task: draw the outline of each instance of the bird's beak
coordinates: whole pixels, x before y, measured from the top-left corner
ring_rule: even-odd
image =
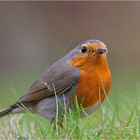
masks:
[[[105,48],[98,48],[97,51],[97,53],[101,53],[102,54],[107,52],[107,49]]]

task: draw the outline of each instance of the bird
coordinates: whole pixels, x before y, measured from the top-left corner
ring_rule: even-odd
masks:
[[[108,94],[111,86],[112,80],[112,76],[107,59],[106,55],[108,51],[106,45],[102,41],[94,39],[90,39],[92,40],[87,40],[80,43],[72,50],[67,54],[59,60],[47,68],[37,81],[35,81],[32,85],[22,97],[15,103],[4,109],[0,111],[0,118],[5,116],[9,114],[13,114],[26,112],[25,109],[26,107],[30,112],[38,114],[43,117],[50,120],[50,123],[52,123],[56,117],[56,115],[61,116],[59,115],[63,113],[64,106],[73,109],[75,96],[79,106],[81,106],[87,114],[90,114],[96,110],[104,100]]]

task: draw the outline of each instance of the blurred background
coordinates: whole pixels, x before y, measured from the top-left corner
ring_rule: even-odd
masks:
[[[114,98],[115,101],[120,100],[125,101],[128,96],[133,100],[138,99],[137,96],[140,90],[140,78],[139,74],[140,68],[140,2],[96,2],[91,2],[0,2],[0,108],[5,107],[18,99],[22,95],[23,95],[36,79],[38,79],[41,74],[47,67],[70,51],[72,49],[79,43],[84,40],[91,39],[95,39],[102,40],[107,46],[109,51],[108,53],[108,57],[113,77],[113,82],[110,94],[110,98]]]

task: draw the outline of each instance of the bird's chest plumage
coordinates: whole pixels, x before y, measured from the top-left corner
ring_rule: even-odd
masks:
[[[104,100],[105,96],[108,92],[110,87],[111,81],[111,76],[108,75],[110,75],[109,71],[105,70],[106,71],[95,71],[97,72],[90,70],[92,71],[80,71],[80,77],[79,82],[78,84],[76,93],[78,101],[79,104],[83,104],[81,105],[85,108],[87,108],[94,105],[95,104],[100,101],[100,102]],[[107,93],[104,93],[104,88],[106,92]]]

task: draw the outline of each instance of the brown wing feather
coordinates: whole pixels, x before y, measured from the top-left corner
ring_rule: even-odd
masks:
[[[42,85],[41,83],[39,87],[38,84],[31,88],[25,95],[20,98],[19,102],[24,103],[22,104],[27,105],[31,103],[35,103],[44,98],[48,98],[49,97],[54,96],[54,91],[55,89],[52,90],[48,89],[42,82]],[[69,85],[61,87],[61,89],[57,89],[56,92],[57,94],[61,94],[65,92],[71,88],[72,84],[70,85]]]
[[[47,98],[53,96],[54,96],[55,92],[54,90],[56,90],[57,95],[58,94],[62,94],[66,92],[71,89],[72,85],[73,87],[72,83],[67,84],[69,85],[65,85],[58,89],[55,89],[51,90],[44,86],[43,87],[43,83],[42,85],[38,87],[37,85],[37,87],[35,86],[30,90],[29,91],[29,92],[20,98],[20,100],[16,103],[20,105],[20,103],[24,104],[26,106],[30,105],[32,103],[36,103],[41,100],[45,98]]]
[[[48,69],[47,70],[42,76],[39,80],[34,83],[24,96],[21,97],[19,101],[20,102],[26,106],[30,105],[30,103],[35,103],[42,99],[50,97],[55,95],[54,88],[55,86],[56,95],[57,94],[62,94],[66,92],[71,89],[71,87],[76,85],[79,78],[79,70],[76,69],[67,65],[63,65],[63,69],[58,68],[58,64],[54,64],[56,65],[53,65]],[[53,86],[54,83],[54,87]],[[19,104],[18,102],[17,104]]]

